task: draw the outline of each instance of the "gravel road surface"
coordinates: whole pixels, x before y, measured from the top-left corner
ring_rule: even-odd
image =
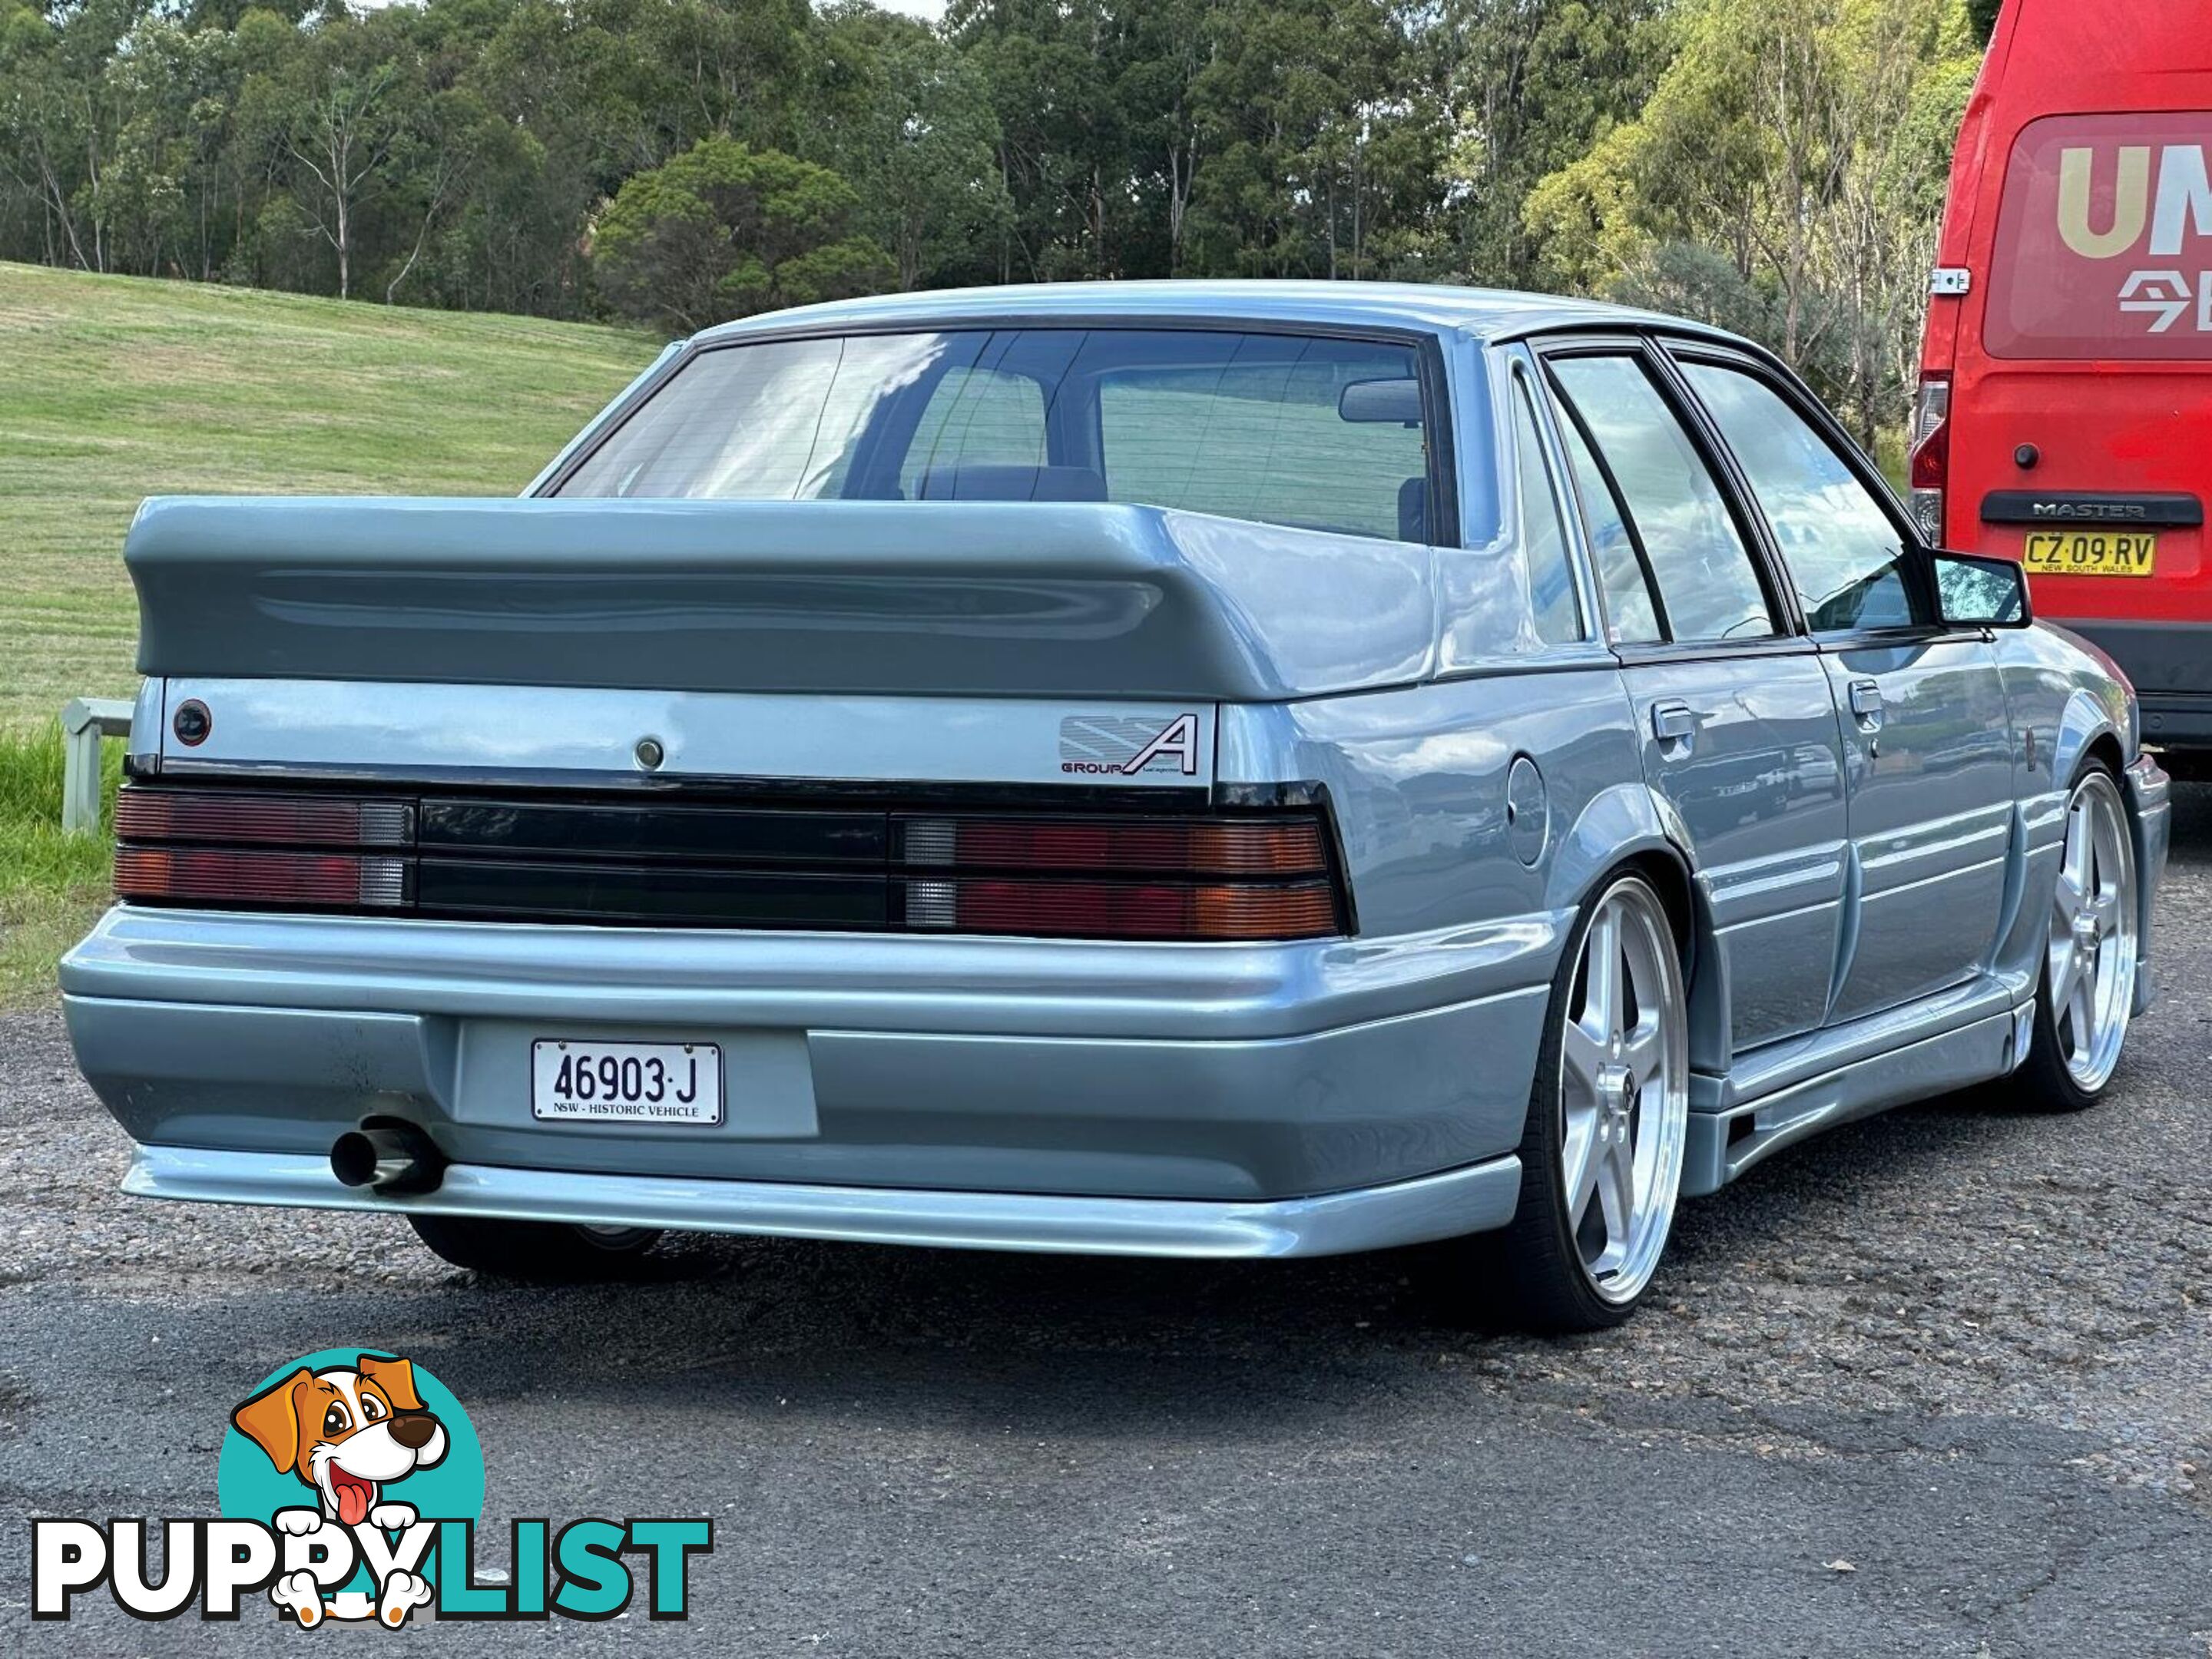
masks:
[[[32,1652],[285,1651],[356,1638],[283,1630],[252,1604],[237,1626],[137,1625],[98,1599],[69,1626],[29,1624],[27,1516],[210,1514],[226,1412],[264,1372],[304,1352],[351,1343],[414,1355],[458,1392],[483,1436],[495,1540],[509,1515],[713,1515],[717,1547],[696,1565],[690,1623],[414,1627],[392,1639],[459,1654],[539,1645],[823,1656],[1738,1655],[2212,1655],[2211,1119],[2203,1093],[2212,1056],[2212,791],[2186,789],[2160,932],[2163,1002],[2136,1030],[2113,1098],[2086,1118],[2018,1116],[1998,1094],[1944,1100],[1840,1131],[1685,1209],[1654,1305],[1623,1332],[1559,1343],[1454,1329],[1405,1258],[1268,1265],[1132,1264],[711,1239],[683,1241],[642,1285],[550,1292],[480,1282],[429,1257],[397,1223],[153,1204],[117,1196],[127,1144],[75,1076],[58,1017],[43,1007],[0,1016],[0,1646]]]

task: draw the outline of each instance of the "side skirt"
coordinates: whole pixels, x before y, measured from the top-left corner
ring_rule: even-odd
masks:
[[[1949,1030],[1850,1058],[1810,1076],[1799,1075],[1747,1099],[1735,1095],[1716,1079],[1694,1077],[1682,1191],[1688,1197],[1713,1192],[1778,1151],[1831,1127],[1873,1115],[1893,1107],[2006,1075],[2022,1056],[2022,1034],[2030,1028],[2021,1009],[2001,1006]]]

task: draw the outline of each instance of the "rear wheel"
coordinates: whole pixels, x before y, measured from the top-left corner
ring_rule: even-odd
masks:
[[[1580,919],[1556,979],[1520,1155],[1523,1181],[1516,1220],[1483,1243],[1500,1255],[1498,1295],[1516,1322],[1540,1330],[1566,1332],[1604,1328],[1626,1320],[1648,1288],[1670,1234],[1685,1155],[1687,1119],[1687,1006],[1681,960],[1670,917],[1656,891],[1640,876],[1625,873],[1608,884]]]
[[[2033,1041],[2016,1079],[2023,1103],[2041,1110],[2083,1110],[2103,1097],[2119,1060],[2130,1021],[2138,969],[2137,897],[2132,836],[2118,786],[2106,766],[2094,762],[2078,778],[2069,796],[2061,867],[2053,890],[2043,970],[2037,994]]]
[[[589,1282],[626,1276],[659,1237],[659,1230],[506,1220],[437,1214],[416,1214],[408,1218],[422,1243],[453,1266],[506,1278],[544,1284]]]

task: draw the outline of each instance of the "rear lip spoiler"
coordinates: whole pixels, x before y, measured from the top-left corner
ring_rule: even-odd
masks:
[[[2201,499],[2190,493],[2045,492],[2002,489],[1984,495],[1980,514],[1983,523],[2002,525],[2089,524],[2119,526],[2189,527],[2202,526],[2204,515]]]
[[[126,539],[125,561],[140,600],[139,672],[158,677],[695,692],[1143,702],[1276,702],[1425,683],[1438,671],[1441,587],[1431,546],[1127,505],[1066,503],[173,497],[146,501]]]

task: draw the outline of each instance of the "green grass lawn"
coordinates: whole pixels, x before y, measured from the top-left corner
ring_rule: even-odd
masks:
[[[513,317],[450,313],[153,280],[97,276],[0,262],[0,999],[46,981],[56,946],[82,925],[104,891],[106,854],[100,841],[59,836],[60,706],[74,695],[128,696],[134,689],[135,601],[120,557],[125,529],[143,496],[169,493],[513,494],[657,351],[658,343],[632,332]]]
[[[55,960],[96,915],[107,893],[110,848],[104,812],[102,833],[64,835],[59,825],[64,746],[58,723],[42,727],[0,731],[0,1006],[50,988]],[[121,745],[110,743],[104,757],[109,799],[121,772]]]
[[[143,496],[172,493],[513,494],[656,352],[658,343],[630,332],[512,317],[449,313],[155,280],[97,276],[0,262],[0,727],[46,720],[72,695],[126,695],[132,690],[136,610],[119,555],[126,526]]]

